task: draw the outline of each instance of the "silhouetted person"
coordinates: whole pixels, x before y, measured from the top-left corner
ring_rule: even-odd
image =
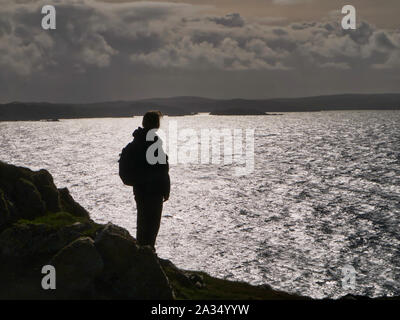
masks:
[[[149,131],[160,127],[160,119],[163,115],[158,111],[149,111],[144,116],[142,122],[143,128],[140,127],[133,132],[134,139],[132,143],[131,154],[135,168],[135,177],[133,186],[133,190],[137,207],[137,240],[140,245],[150,245],[155,251],[155,242],[159,230],[162,211],[163,206],[163,202],[169,200],[170,189],[169,166],[167,156],[162,148],[155,152],[156,157],[159,151],[165,153],[165,159],[164,163],[150,164],[146,156],[147,149],[160,138],[156,135],[153,141],[146,141],[146,136]]]

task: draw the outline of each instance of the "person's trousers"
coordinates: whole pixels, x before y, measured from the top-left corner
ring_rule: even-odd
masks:
[[[155,246],[156,238],[159,230],[162,211],[163,205],[163,195],[135,195],[135,197],[137,208],[137,240],[140,245],[149,245],[154,248]]]

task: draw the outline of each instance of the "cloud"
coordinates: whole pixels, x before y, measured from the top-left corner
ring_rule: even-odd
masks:
[[[170,67],[187,69],[206,68],[215,68],[227,70],[294,69],[300,69],[306,65],[315,68],[328,66],[332,68],[345,69],[351,69],[353,65],[371,68],[379,61],[384,64],[389,59],[396,59],[394,53],[399,51],[399,42],[392,32],[377,30],[366,22],[362,22],[355,32],[344,31],[337,22],[311,22],[280,27],[267,26],[249,22],[227,28],[220,28],[220,21],[206,19],[193,21],[186,21],[174,35],[166,35],[169,41],[159,48],[147,53],[131,54],[131,61],[143,63],[150,66],[163,68]]]
[[[167,74],[174,70],[181,73],[204,72],[281,72],[318,73],[329,69],[338,71],[400,69],[400,35],[394,30],[381,30],[364,21],[359,23],[356,31],[343,31],[338,21],[315,21],[276,26],[263,23],[256,19],[244,18],[238,12],[223,16],[209,15],[203,6],[178,3],[159,2],[107,3],[90,0],[57,0],[57,30],[47,31],[41,29],[40,7],[49,1],[30,1],[18,4],[10,0],[2,0],[6,3],[0,7],[0,81],[4,83],[8,79],[14,79],[16,86],[31,78],[61,83],[65,86],[73,86],[78,75],[85,75],[96,83],[101,71],[113,78],[122,73],[132,74],[138,77],[151,73],[158,72]],[[274,1],[287,4],[297,1]]]
[[[208,16],[199,12],[196,6],[184,4],[145,2],[118,4],[106,4],[90,0],[72,1],[60,0],[57,7],[59,14],[57,31],[51,32],[40,29],[38,12],[42,1],[7,7],[0,22],[1,48],[0,66],[23,76],[28,75],[32,72],[45,72],[57,66],[68,64],[78,72],[84,72],[92,67],[103,68],[112,67],[113,60],[123,60],[127,63],[141,64],[154,68],[174,68],[185,69],[216,68],[224,70],[292,69],[305,65],[326,66],[343,68],[344,65],[351,67],[352,59],[359,59],[366,65],[395,65],[399,43],[398,39],[388,32],[376,29],[364,21],[355,32],[345,32],[338,23],[316,22],[299,23],[280,28],[259,24],[255,21],[245,21],[237,12],[223,16]],[[305,60],[299,64],[299,57]]]
[[[229,14],[223,17],[217,17],[209,18],[210,21],[214,21],[215,23],[223,25],[229,27],[242,27],[245,25],[245,21],[244,20],[240,15],[239,13],[231,13],[233,14]]]
[[[296,4],[301,3],[310,2],[313,0],[273,0],[273,3],[277,4],[286,5]]]

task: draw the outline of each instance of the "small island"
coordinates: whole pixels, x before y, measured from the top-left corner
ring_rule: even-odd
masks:
[[[211,112],[210,111],[210,115],[267,115],[266,112],[255,109],[235,108],[231,108],[233,109],[225,109],[215,110]]]

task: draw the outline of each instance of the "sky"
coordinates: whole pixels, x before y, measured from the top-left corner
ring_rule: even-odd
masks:
[[[400,93],[400,1],[396,0],[222,0],[150,1],[110,0],[104,1],[86,0],[0,0],[0,102],[24,101],[73,102],[88,102],[118,100],[133,100],[152,97],[197,96],[216,98],[242,98],[255,99],[349,93]],[[52,3],[57,9],[57,30],[43,30],[41,26],[41,6]],[[343,30],[341,26],[341,8],[346,4],[353,4],[357,11],[357,30]]]

